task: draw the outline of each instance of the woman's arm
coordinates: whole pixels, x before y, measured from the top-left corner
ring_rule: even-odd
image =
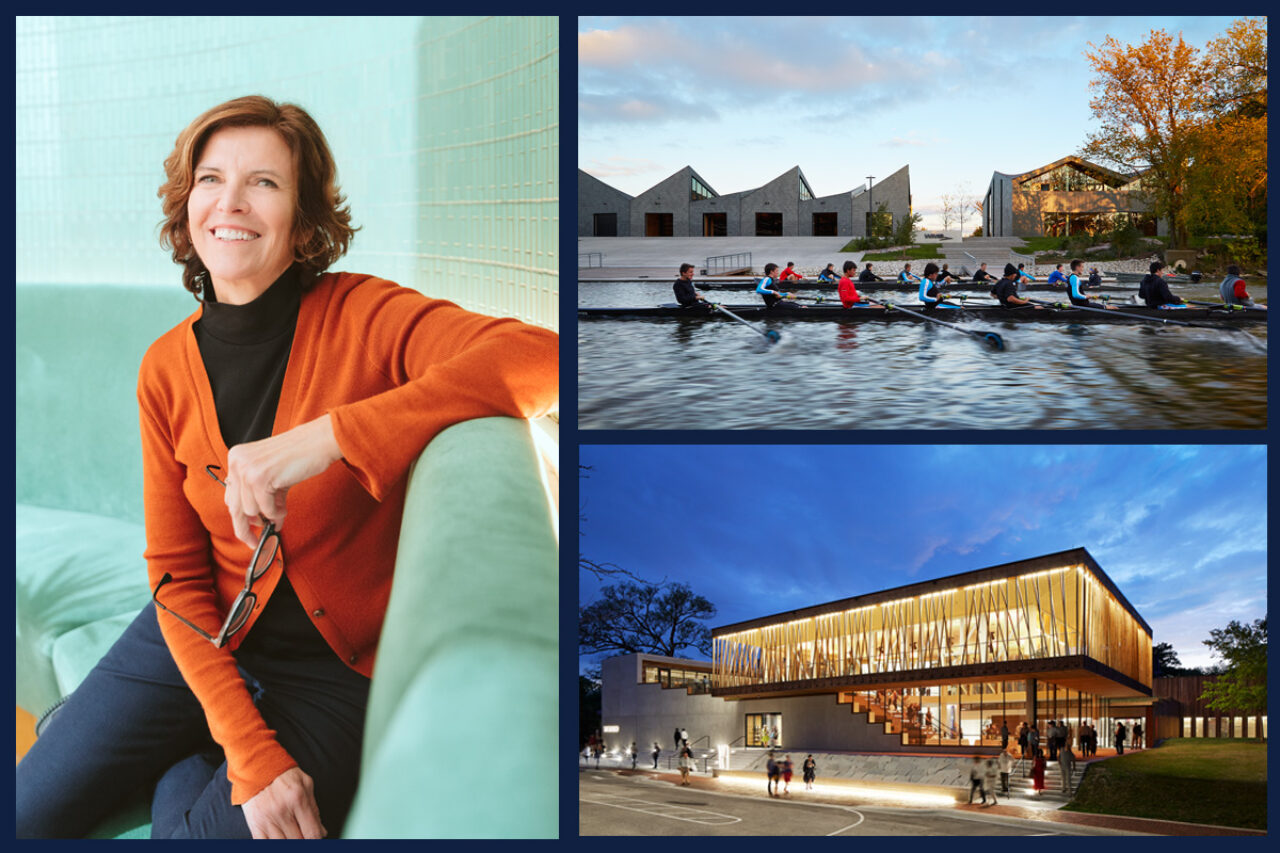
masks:
[[[224,618],[213,587],[210,534],[183,491],[187,468],[176,458],[177,438],[173,412],[181,410],[186,421],[199,421],[193,406],[184,410],[164,383],[157,381],[151,353],[143,363],[139,392],[147,547],[145,556],[152,589],[166,572],[174,579],[159,590],[163,604],[212,634],[218,630]],[[225,750],[234,805],[243,803],[296,763],[280,745],[256,709],[229,649],[219,649],[170,615],[158,610],[156,617],[172,657],[205,712],[211,735]],[[222,489],[210,478],[204,477],[212,489]],[[252,551],[244,549],[246,568]]]

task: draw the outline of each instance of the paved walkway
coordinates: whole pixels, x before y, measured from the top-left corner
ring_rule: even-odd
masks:
[[[1263,831],[1149,819],[1062,811],[1057,803],[1020,801],[1016,804],[986,806],[958,803],[951,807],[962,812],[972,812],[1102,829],[1170,836],[1267,835]],[[868,805],[866,799],[855,792],[844,794],[830,788],[812,792],[805,791],[803,782],[798,775],[793,780],[790,795],[784,799],[793,802],[821,803],[844,806]],[[690,773],[690,788],[721,793],[744,793],[736,780],[724,780],[700,773]],[[624,776],[639,776],[679,786],[679,772],[639,768],[635,770],[625,769],[612,771]],[[761,799],[768,799],[765,790],[766,780],[762,774],[758,786]],[[877,801],[876,805],[895,805],[892,800]],[[592,764],[584,765],[580,762],[580,769],[594,768]],[[896,805],[911,806],[910,802]]]

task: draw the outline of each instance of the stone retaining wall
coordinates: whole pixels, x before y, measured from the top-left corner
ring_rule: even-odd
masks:
[[[829,778],[968,788],[969,782],[969,769],[972,763],[972,756],[928,756],[880,754],[814,753],[818,779]],[[764,777],[767,758],[765,752],[744,754],[740,752],[731,757],[732,770],[757,771]],[[774,754],[779,761],[785,755],[791,755],[796,779],[802,778],[802,766],[808,753],[779,751]]]

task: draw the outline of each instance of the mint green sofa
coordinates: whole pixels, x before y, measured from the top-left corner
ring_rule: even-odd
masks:
[[[552,838],[558,836],[558,797],[556,784],[558,549],[556,526],[529,425],[517,419],[490,418],[457,424],[441,433],[420,456],[411,473],[392,593],[371,687],[360,787],[343,835],[354,838]],[[181,288],[18,285],[17,294],[16,696],[18,706],[38,716],[74,689],[149,598],[145,569],[139,441],[135,391],[138,364],[149,343],[192,311],[195,303]],[[138,792],[134,805],[114,816],[94,834],[105,837],[145,837],[150,833],[146,792]]]

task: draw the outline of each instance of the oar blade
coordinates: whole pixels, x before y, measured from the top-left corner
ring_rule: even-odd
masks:
[[[998,351],[1002,351],[1006,348],[1002,337],[996,333],[992,332],[983,332],[978,334],[983,338],[985,343],[993,349]]]
[[[772,342],[776,343],[776,342],[780,341],[781,336],[779,332],[772,329],[770,329],[765,332],[765,336]]]

